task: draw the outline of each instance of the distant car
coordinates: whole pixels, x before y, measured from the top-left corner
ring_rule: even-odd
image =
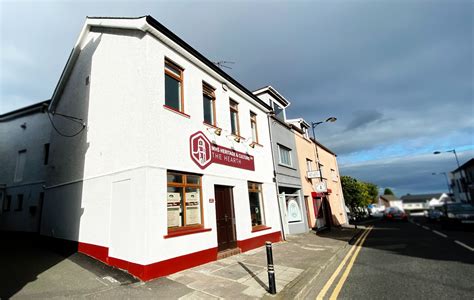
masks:
[[[440,220],[442,227],[446,228],[455,227],[466,227],[464,228],[473,227],[474,229],[474,205],[462,203],[451,203],[443,205],[444,213],[440,216]]]
[[[387,220],[398,220],[407,221],[408,219],[408,215],[401,209],[397,207],[390,207],[386,209],[384,213],[383,218]]]
[[[428,220],[430,222],[436,222],[440,221],[441,216],[444,214],[442,206],[433,206],[435,207],[430,207],[430,209],[425,212],[425,216]]]

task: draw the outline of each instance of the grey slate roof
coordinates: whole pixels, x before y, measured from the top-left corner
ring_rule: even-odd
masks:
[[[438,199],[443,194],[441,193],[434,193],[432,194],[422,194],[412,195],[408,194],[404,196],[401,197],[401,200],[405,203],[423,203],[432,199],[432,198],[436,198]]]

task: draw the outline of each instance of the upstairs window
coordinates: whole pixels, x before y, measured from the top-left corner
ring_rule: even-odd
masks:
[[[203,104],[204,122],[209,125],[216,126],[215,105],[215,89],[213,88],[209,85],[205,83],[203,83]]]
[[[281,145],[278,145],[279,153],[279,164],[292,167],[291,153],[291,150]]]
[[[6,195],[3,203],[3,211],[10,211],[11,205],[12,196],[10,195]]]
[[[260,142],[258,140],[257,121],[257,116],[255,113],[251,112],[250,113],[251,133],[252,135],[252,142],[256,143]]]
[[[167,174],[167,210],[168,230],[174,230],[184,228],[202,227],[202,208],[201,185],[201,176],[197,175],[169,171]]]
[[[306,159],[306,163],[307,169],[308,172],[312,171],[312,160],[308,159]]]
[[[238,103],[232,100],[230,100],[230,112],[231,128],[231,132],[233,135],[240,136],[239,121]]]
[[[17,197],[17,206],[15,210],[16,211],[22,211],[23,205],[23,194],[18,194]]]
[[[273,102],[273,108],[275,115],[276,118],[283,122],[285,122],[284,109],[279,105],[275,102]]]
[[[302,129],[304,138],[309,139],[308,127],[307,129],[306,127],[302,125],[301,128]]]
[[[165,105],[177,111],[184,112],[183,93],[183,69],[171,61],[165,58]]]
[[[44,165],[48,165],[49,159],[49,154],[50,144],[48,143],[46,144],[44,144],[44,152],[43,150],[44,156]]]
[[[19,182],[23,180],[23,175],[26,162],[26,150],[22,150],[18,152],[14,180],[14,182]]]
[[[262,192],[262,184],[253,182],[248,182],[248,187],[250,206],[250,210],[252,227],[257,226],[261,226],[265,225],[264,214],[264,210]]]

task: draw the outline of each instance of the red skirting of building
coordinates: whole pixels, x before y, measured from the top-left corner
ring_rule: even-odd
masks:
[[[78,244],[78,251],[90,256],[107,264],[124,270],[144,281],[147,281],[156,278],[169,275],[177,272],[216,260],[218,252],[217,247],[204,250],[173,258],[147,265],[143,265],[108,256],[109,249],[106,247],[80,242]],[[264,245],[266,241],[277,242],[281,241],[281,232],[274,232],[268,234],[259,236],[244,240],[237,241],[238,246],[242,252],[245,252]]]

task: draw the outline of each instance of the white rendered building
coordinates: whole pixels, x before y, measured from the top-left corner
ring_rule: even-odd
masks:
[[[45,185],[45,199],[41,234],[61,239],[77,241],[79,250],[104,262],[123,269],[144,280],[162,276],[217,259],[218,255],[244,251],[263,245],[265,241],[280,241],[281,227],[274,177],[267,115],[271,108],[150,16],[138,18],[88,18],[56,88],[49,109],[54,115],[53,121],[58,130],[51,133],[50,168]]]
[[[0,115],[0,202],[1,206],[0,213],[0,230],[5,231],[39,232],[40,227],[44,194],[43,188],[49,164],[49,151],[51,127],[46,111],[50,101],[44,101],[39,103]]]

